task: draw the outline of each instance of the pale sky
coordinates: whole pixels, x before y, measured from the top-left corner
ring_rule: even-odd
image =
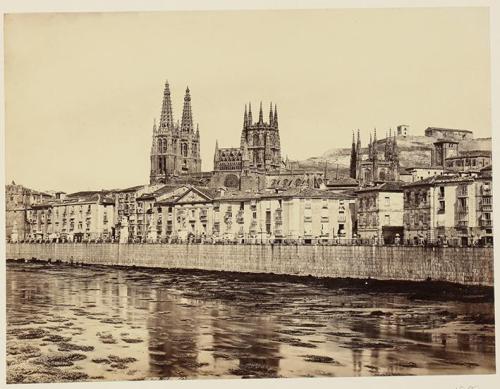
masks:
[[[424,128],[431,126],[472,129],[477,137],[491,137],[489,39],[488,12],[486,8],[436,8],[432,9],[370,9],[332,10],[122,13],[6,15],[5,22],[6,174],[6,179],[39,190],[57,189],[67,191],[125,187],[146,183],[149,179],[151,138],[153,119],[159,118],[164,81],[169,79],[175,119],[180,121],[185,87],[190,86],[194,119],[200,125],[202,165],[204,172],[213,169],[213,150],[217,138],[221,147],[239,146],[245,103],[251,100],[255,119],[261,99],[267,116],[270,101],[278,105],[282,154],[293,159],[304,159],[322,154],[333,147],[350,147],[352,129],[360,128],[365,146],[371,129],[376,127],[380,138],[391,127],[408,123],[412,134],[423,135]]]

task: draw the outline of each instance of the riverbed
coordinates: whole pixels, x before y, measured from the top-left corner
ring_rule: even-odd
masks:
[[[328,287],[311,283],[268,278],[263,280],[214,273],[21,263],[7,264],[7,383],[32,383],[125,380],[306,377],[477,374],[495,373],[494,326],[493,302],[419,299],[402,289],[396,292],[340,287]]]

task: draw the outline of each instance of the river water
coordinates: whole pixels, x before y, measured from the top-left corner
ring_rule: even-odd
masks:
[[[482,374],[495,373],[493,303],[436,302],[411,299],[404,293],[372,293],[293,282],[256,281],[208,273],[188,273],[129,269],[78,267],[36,264],[8,263],[7,268],[7,379],[9,383],[202,378],[357,376],[453,374]]]

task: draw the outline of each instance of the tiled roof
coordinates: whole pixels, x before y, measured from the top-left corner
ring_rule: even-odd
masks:
[[[328,179],[327,184],[327,186],[354,186],[358,185],[358,181],[356,179],[349,177],[344,177],[346,178],[334,179]]]
[[[428,127],[427,130],[432,130],[447,131],[460,132],[467,133],[471,133],[472,135],[472,131],[471,130],[459,129],[443,128],[439,127]]]
[[[324,190],[308,188],[304,189],[300,188],[292,188],[282,191],[269,191],[253,192],[235,191],[227,192],[222,196],[217,196],[216,201],[222,201],[237,200],[242,201],[255,199],[278,198],[313,198],[336,199],[347,199],[354,198],[354,195],[344,192],[335,192]]]
[[[361,192],[361,193],[374,191],[385,192],[401,192],[402,190],[402,185],[403,183],[399,181],[389,181],[391,182],[386,182],[376,185],[359,189],[357,192]]]
[[[470,177],[464,177],[457,175],[436,175],[431,177],[430,177],[417,181],[410,183],[405,184],[404,187],[412,187],[416,186],[429,185],[431,186],[440,184],[453,183],[470,182],[474,179]]]
[[[136,185],[138,186],[129,187],[129,188],[114,190],[117,192],[132,192],[137,191],[141,189],[147,185]]]
[[[187,185],[181,185],[177,184],[177,185],[168,184],[163,186],[155,191],[147,193],[144,193],[138,197],[137,196],[137,200],[140,200],[155,199],[155,198],[173,191]]]

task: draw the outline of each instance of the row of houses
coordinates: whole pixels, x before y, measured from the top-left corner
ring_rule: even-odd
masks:
[[[16,240],[43,241],[105,241],[138,242],[232,241],[260,243],[287,241],[308,243],[327,242],[336,239],[352,239],[355,225],[355,195],[308,188],[256,193],[237,191],[216,190],[190,185],[175,187],[165,185],[155,190],[148,186],[131,188],[120,191],[78,194],[34,205],[27,209],[25,236],[15,236]]]
[[[476,174],[441,173],[407,183],[388,182],[360,189],[357,193],[357,234],[363,238],[373,238],[388,243],[393,243],[396,239],[408,244],[437,242],[458,245],[493,245],[492,198],[492,186],[491,164]]]
[[[317,243],[366,242],[382,244],[422,244],[439,242],[444,244],[469,245],[493,243],[491,165],[477,174],[440,172],[411,182],[384,182],[361,188],[350,188],[345,185],[329,185],[321,189],[304,187],[256,192],[219,189],[190,185],[145,185],[119,190],[74,193],[66,196],[60,193],[50,196],[38,195],[38,201],[24,207],[24,217],[19,217],[22,207],[17,207],[18,214],[10,226],[9,240],[48,241],[180,242],[192,241],[203,242],[232,242],[261,243],[276,242]]]

